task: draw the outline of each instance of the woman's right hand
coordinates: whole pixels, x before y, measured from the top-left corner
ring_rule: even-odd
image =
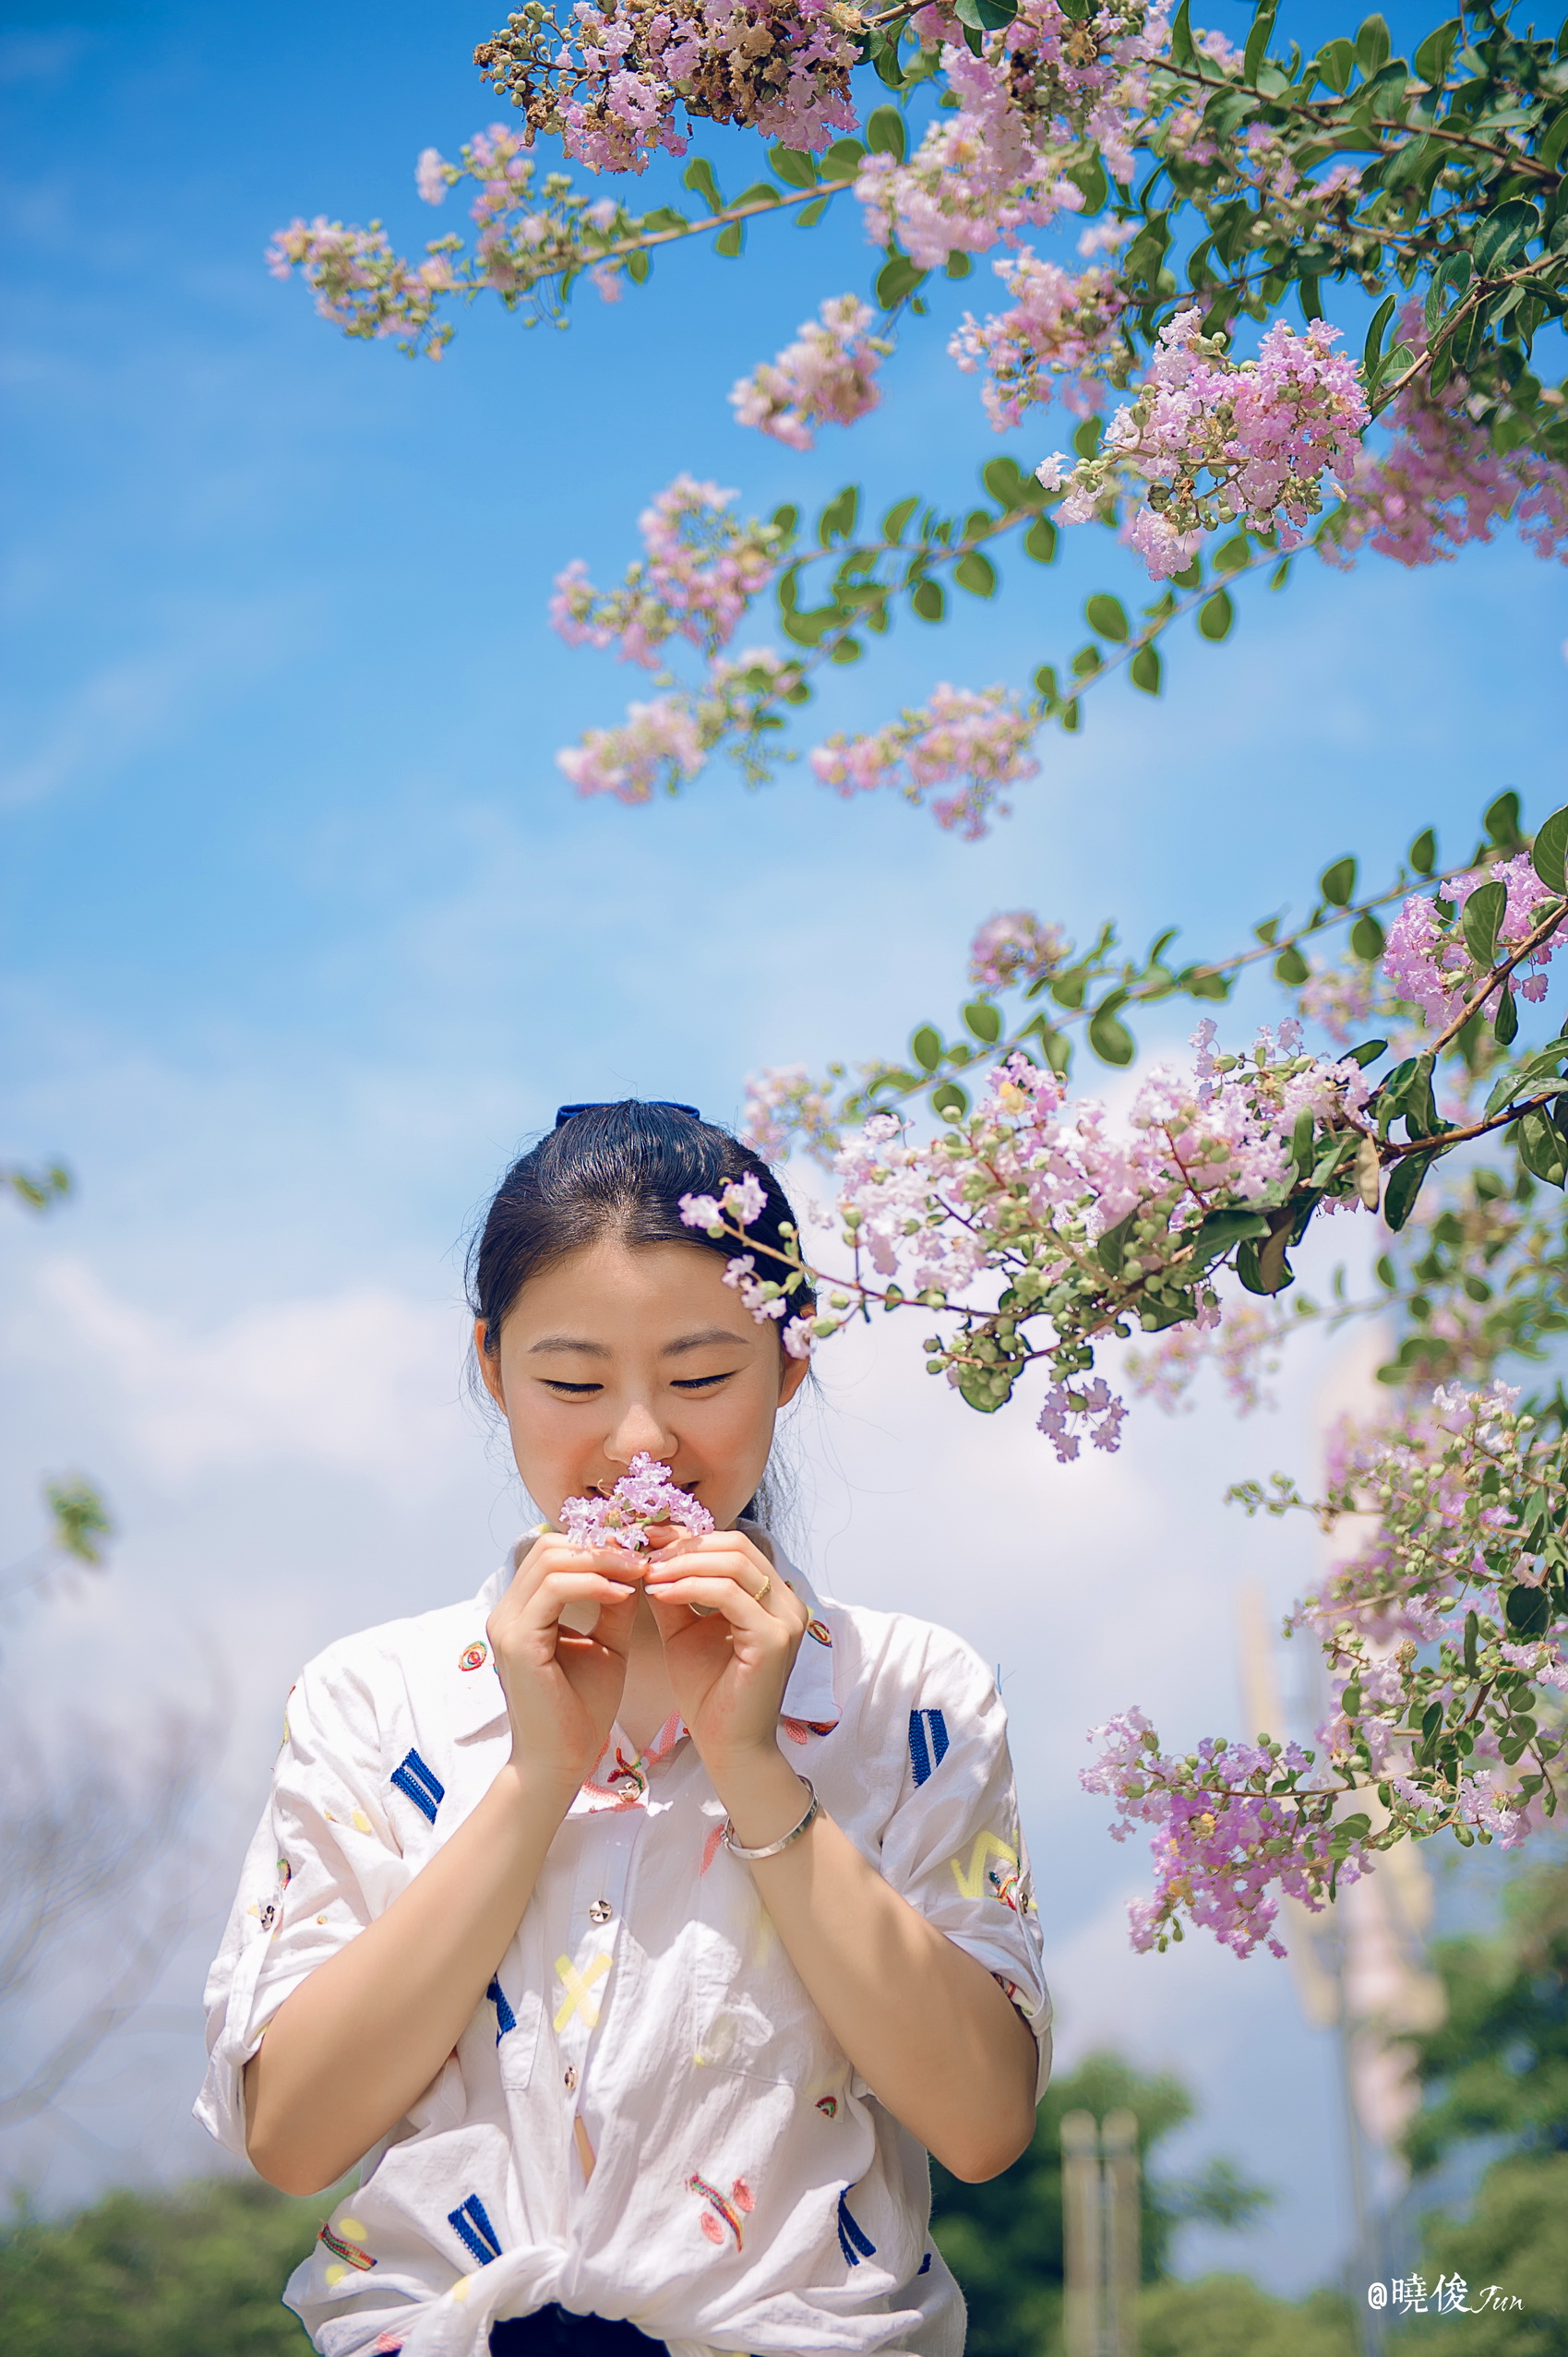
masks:
[[[512,1765],[575,1793],[604,1750],[621,1701],[635,1617],[642,1585],[642,1560],[620,1549],[578,1549],[560,1533],[545,1532],[531,1543],[507,1592],[487,1620],[487,1634],[507,1702],[512,1732]],[[562,1618],[572,1606],[597,1607],[597,1621],[586,1634]]]

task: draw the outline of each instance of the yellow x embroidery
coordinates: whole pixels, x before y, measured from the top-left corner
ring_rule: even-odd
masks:
[[[594,1984],[609,1971],[611,1959],[602,1953],[594,1958],[585,1972],[581,1972],[568,1956],[558,1956],[556,1968],[567,1993],[554,2018],[554,2028],[558,2033],[567,2026],[576,2013],[581,2011],[586,2027],[591,2029],[596,2025],[599,2014],[599,2003],[592,1994]]]
[[[1020,1853],[998,1835],[987,1831],[977,1836],[972,1848],[966,1872],[956,1856],[949,1860],[962,1896],[975,1899],[987,1894],[986,1870],[992,1857],[1003,1859],[1010,1867],[1017,1868]]]

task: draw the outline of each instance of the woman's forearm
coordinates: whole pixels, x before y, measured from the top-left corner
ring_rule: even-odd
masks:
[[[307,1978],[282,2004],[245,2072],[248,2154],[259,2173],[286,2193],[305,2194],[329,2186],[396,2124],[440,2070],[476,2007],[523,1915],[545,1855],[576,1789],[526,1777],[514,1763],[504,1768],[485,1797],[386,1911]]]
[[[994,2176],[1019,2157],[1034,2135],[1037,2052],[1032,2033],[987,1968],[931,1925],[881,1877],[831,1820],[820,1816],[805,1836],[777,1857],[750,1865],[757,1889],[792,1961],[832,2032],[883,2104],[957,2177],[976,2182]],[[797,1821],[805,1800],[801,1781],[781,1754],[775,1753],[724,1772],[723,1794],[742,1844],[757,1847],[780,1837]]]

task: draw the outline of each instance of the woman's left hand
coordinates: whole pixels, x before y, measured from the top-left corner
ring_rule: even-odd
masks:
[[[684,1537],[650,1562],[645,1587],[659,1629],[676,1707],[716,1785],[730,1765],[777,1748],[779,1715],[785,1685],[808,1620],[805,1607],[750,1539],[733,1530],[719,1530],[693,1538]]]

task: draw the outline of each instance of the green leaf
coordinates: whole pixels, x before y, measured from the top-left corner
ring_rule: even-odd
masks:
[[[1309,980],[1311,969],[1306,959],[1294,945],[1287,945],[1275,961],[1273,969],[1276,978],[1289,987],[1298,987]]]
[[[1225,572],[1239,569],[1250,563],[1252,552],[1251,543],[1243,532],[1235,535],[1227,541],[1215,552],[1213,561],[1216,571]]]
[[[745,230],[742,221],[733,221],[726,224],[715,237],[712,250],[718,256],[728,258],[738,257],[743,249]]]
[[[822,196],[796,212],[795,225],[798,228],[808,228],[814,226],[823,216],[829,202],[829,197]]]
[[[1520,796],[1516,790],[1509,789],[1493,802],[1483,814],[1483,822],[1488,830],[1488,840],[1494,847],[1511,851],[1520,846],[1523,841],[1520,823]]]
[[[868,144],[872,152],[890,154],[897,162],[904,162],[905,152],[905,133],[904,118],[898,108],[885,105],[875,109],[868,119],[865,128]]]
[[[1557,165],[1568,142],[1568,106],[1563,106],[1553,118],[1536,151],[1538,162],[1550,166]]]
[[[1208,597],[1199,610],[1198,626],[1200,634],[1212,642],[1221,641],[1228,635],[1234,620],[1234,606],[1228,592],[1220,588]]]
[[[1429,827],[1417,835],[1409,847],[1408,857],[1411,867],[1418,875],[1429,877],[1434,873],[1437,862],[1437,842],[1434,830]]]
[[[1080,458],[1090,459],[1095,455],[1103,436],[1103,422],[1098,416],[1091,415],[1082,420],[1071,436],[1071,446]]]
[[[931,1090],[928,1100],[934,1111],[942,1118],[960,1119],[968,1111],[969,1098],[964,1088],[954,1082],[947,1081]]]
[[[859,139],[844,138],[832,143],[820,160],[819,169],[821,178],[837,180],[854,178],[864,161],[867,150]]]
[[[1243,55],[1242,80],[1249,85],[1256,85],[1259,71],[1266,55],[1275,23],[1275,8],[1266,0],[1262,0],[1247,40]]]
[[[954,12],[960,23],[982,32],[998,30],[1011,23],[1017,15],[1017,0],[955,0]]]
[[[1391,1229],[1398,1231],[1406,1225],[1423,1183],[1437,1156],[1433,1155],[1403,1156],[1395,1165],[1388,1179],[1382,1204],[1383,1217]]]
[[[977,596],[988,598],[994,594],[997,587],[997,574],[990,560],[982,551],[971,549],[961,557],[953,568],[953,579],[957,585]]]
[[[881,531],[884,541],[897,543],[920,503],[919,495],[914,495],[899,502],[888,510],[882,520]]]
[[[861,642],[851,635],[846,634],[834,640],[830,658],[833,664],[842,665],[851,664],[860,659],[864,652]]]
[[[1562,1189],[1568,1178],[1568,1149],[1562,1133],[1543,1111],[1534,1107],[1523,1115],[1512,1131],[1521,1161],[1529,1172],[1548,1184]]]
[[[883,265],[877,277],[875,290],[878,302],[881,308],[891,311],[923,283],[928,275],[904,255],[895,254]]]
[[[1014,512],[1032,505],[1041,495],[1041,486],[1009,455],[988,461],[981,471],[981,479],[987,490],[1005,512]]]
[[[986,1046],[995,1045],[1001,1035],[1002,1025],[999,1011],[990,1000],[982,999],[968,1003],[963,1008],[964,1020],[974,1036]]]
[[[1488,277],[1514,261],[1540,229],[1542,220],[1537,207],[1522,197],[1513,197],[1484,215],[1471,236],[1470,250],[1478,275]]]
[[[818,522],[819,544],[825,549],[837,538],[849,539],[855,531],[858,508],[859,493],[857,486],[847,486],[822,508]]]
[[[1287,1288],[1294,1279],[1285,1256],[1288,1229],[1283,1226],[1276,1235],[1270,1235],[1263,1242],[1243,1241],[1238,1248],[1235,1264],[1238,1275],[1244,1288],[1257,1296],[1269,1297]]]
[[[1493,1021],[1493,1035],[1500,1045],[1509,1046],[1516,1036],[1519,1026],[1518,1010],[1513,987],[1508,984],[1500,994],[1498,1006]]]
[[[1518,1637],[1531,1639],[1544,1636],[1550,1624],[1550,1599],[1546,1588],[1520,1584],[1510,1589],[1504,1601],[1504,1618],[1507,1625]]]
[[[1182,0],[1171,27],[1169,52],[1173,64],[1189,68],[1194,64],[1196,55],[1190,22],[1190,0]]]
[[[1421,1749],[1430,1748],[1434,1742],[1442,1727],[1444,1714],[1442,1702],[1435,1700],[1426,1706],[1422,1714],[1420,1741]]]
[[[1490,968],[1496,954],[1498,930],[1506,909],[1507,891],[1503,880],[1495,878],[1478,887],[1466,900],[1461,917],[1461,927],[1466,950],[1478,969]]]
[[[1568,806],[1550,815],[1537,832],[1532,849],[1532,864],[1537,874],[1551,891],[1560,895],[1568,892],[1568,875],[1564,872],[1568,859]]]
[[[780,143],[769,150],[769,163],[777,177],[787,185],[799,189],[814,188],[818,179],[817,169],[811,158],[804,152],[788,149]]]
[[[1447,257],[1434,274],[1425,302],[1425,321],[1429,339],[1435,333],[1443,312],[1443,297],[1451,285],[1461,292],[1467,284],[1472,275],[1472,263],[1468,251]]]
[[[1374,1039],[1360,1044],[1348,1051],[1348,1059],[1363,1069],[1376,1061],[1387,1049],[1388,1041],[1382,1039]]]
[[[1045,564],[1052,563],[1057,551],[1058,529],[1051,518],[1041,516],[1036,518],[1024,536],[1023,544],[1025,554],[1035,561]]]
[[[739,196],[731,200],[732,208],[736,209],[763,204],[773,205],[780,201],[777,190],[769,183],[758,183],[743,190]]]
[[[1124,608],[1118,599],[1107,593],[1096,593],[1088,599],[1084,607],[1085,617],[1093,630],[1116,643],[1123,643],[1130,636],[1130,624]]]
[[[1369,326],[1363,351],[1363,369],[1369,380],[1375,378],[1381,359],[1382,337],[1394,310],[1397,297],[1390,293],[1378,306]]]
[[[1315,62],[1320,78],[1337,94],[1342,95],[1347,90],[1355,69],[1356,54],[1351,43],[1342,37],[1324,43],[1318,53]]]
[[[940,623],[944,619],[946,602],[944,591],[940,583],[928,578],[924,578],[916,582],[911,593],[911,604],[914,611],[920,618],[932,623]]]
[[[1047,704],[1054,703],[1059,696],[1058,677],[1053,666],[1040,665],[1034,676],[1034,683],[1037,691]]]
[[[1156,696],[1161,692],[1162,677],[1162,661],[1158,649],[1152,644],[1144,643],[1134,652],[1129,666],[1129,676],[1132,685],[1144,692]]]
[[[1107,1001],[1091,1014],[1087,1028],[1088,1043],[1100,1059],[1113,1066],[1122,1067],[1131,1063],[1135,1053],[1135,1041]]]
[[[970,275],[973,269],[973,258],[969,253],[962,249],[952,249],[948,254],[944,267],[945,274],[950,280],[960,281]]]
[[[1336,907],[1347,907],[1354,895],[1357,875],[1357,862],[1353,856],[1347,856],[1334,863],[1324,870],[1320,880],[1320,889],[1324,899]]]
[[[1382,956],[1385,944],[1385,936],[1381,923],[1369,910],[1359,915],[1349,935],[1349,945],[1355,955],[1370,963]]]
[[[1226,1209],[1206,1214],[1193,1233],[1194,1263],[1187,1274],[1195,1274],[1206,1270],[1237,1244],[1267,1237],[1269,1221],[1260,1214],[1239,1209]]]
[[[1138,1214],[1135,1209],[1102,1235],[1096,1245],[1096,1255],[1107,1273],[1113,1276],[1119,1274],[1124,1262],[1127,1246]]]
[[[904,87],[906,78],[900,61],[900,30],[895,28],[891,33],[874,26],[868,32],[868,54],[874,70],[880,80],[891,89],[899,90]]]
[[[935,1071],[942,1059],[942,1042],[940,1033],[931,1024],[925,1024],[916,1029],[911,1040],[912,1053],[917,1064],[928,1072]]]
[[[1392,41],[1388,26],[1381,15],[1373,14],[1364,20],[1356,37],[1355,48],[1357,60],[1365,78],[1371,80],[1388,60],[1392,52]]]
[[[724,201],[711,166],[705,158],[696,157],[689,162],[683,175],[683,182],[686,186],[702,197],[713,212],[724,209]]]
[[[1463,28],[1456,19],[1435,30],[1424,39],[1415,52],[1413,61],[1417,77],[1436,88],[1441,86],[1446,76],[1449,61]]]

